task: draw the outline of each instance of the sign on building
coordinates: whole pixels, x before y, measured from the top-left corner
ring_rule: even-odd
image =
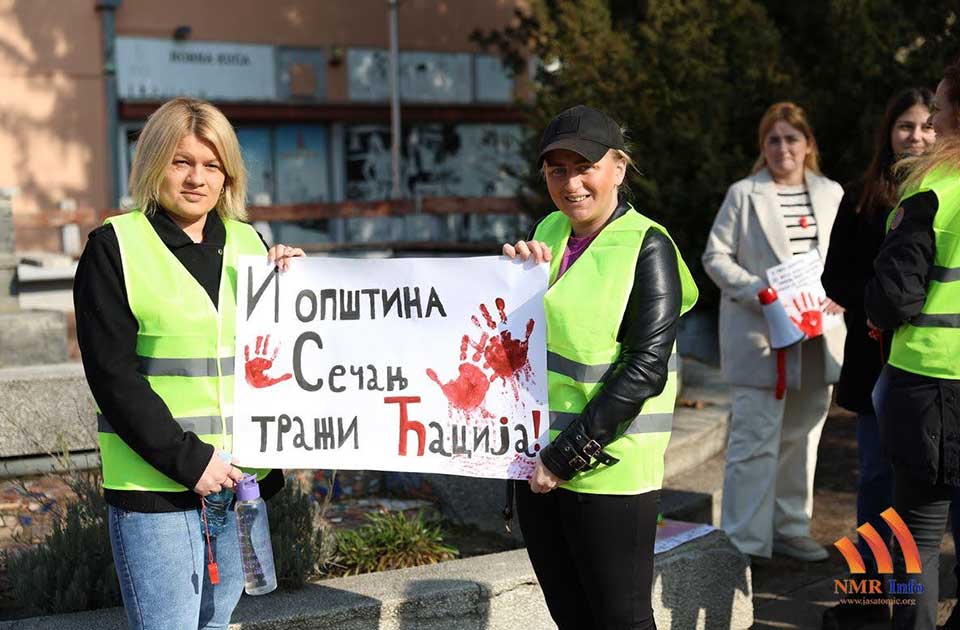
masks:
[[[154,101],[183,95],[219,101],[277,101],[276,59],[273,46],[252,44],[205,42],[133,37],[118,37],[116,44],[118,91],[121,99]]]

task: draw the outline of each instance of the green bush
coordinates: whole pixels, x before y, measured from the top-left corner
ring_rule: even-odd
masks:
[[[67,467],[64,479],[75,495],[75,500],[65,507],[54,521],[51,533],[37,546],[4,553],[12,597],[28,612],[39,614],[57,614],[117,606],[122,603],[112,555],[106,521],[107,507],[102,494],[99,474]],[[296,484],[288,483],[282,492],[269,501],[268,511],[279,582],[282,587],[298,588],[318,570],[332,554],[332,534],[316,526],[315,515],[316,509],[308,496]]]
[[[425,523],[422,513],[409,519],[401,513],[367,515],[368,522],[358,530],[333,533],[322,517],[327,505],[318,507],[296,482],[288,481],[284,489],[268,502],[268,512],[278,580],[283,587],[299,588],[309,579],[324,573],[347,575],[435,563],[457,557],[457,549],[444,545],[439,527]],[[54,520],[52,532],[38,546],[4,553],[13,596],[22,607],[33,613],[50,614],[74,612],[122,605],[112,556],[106,522],[107,507],[102,495],[99,474],[69,468],[64,479],[77,497]]]
[[[79,500],[67,506],[61,518],[55,520],[50,534],[37,546],[23,550],[6,552],[6,563],[14,596],[20,605],[33,612],[51,614],[72,612],[121,605],[121,599],[113,562],[106,522],[106,505],[99,491],[99,478],[92,474],[85,473],[67,480]]]
[[[408,519],[402,512],[381,514],[370,514],[366,516],[368,522],[357,530],[337,532],[336,536],[337,550],[337,574],[350,575],[431,564],[455,558],[458,554],[457,549],[443,544],[442,534],[439,527],[425,523],[422,512]]]

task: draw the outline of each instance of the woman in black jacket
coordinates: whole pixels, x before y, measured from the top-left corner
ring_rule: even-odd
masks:
[[[165,103],[150,116],[138,140],[129,185],[138,209],[114,218],[92,232],[79,263],[73,286],[77,333],[86,378],[98,407],[98,430],[110,540],[129,626],[132,630],[201,629],[226,628],[244,587],[234,509],[223,512],[223,499],[211,504],[211,496],[236,487],[244,472],[231,463],[233,384],[233,318],[236,307],[235,281],[238,253],[262,254],[283,271],[303,250],[277,244],[268,250],[246,222],[246,173],[235,131],[219,109],[203,101],[181,97]],[[284,486],[282,471],[274,470],[260,474],[260,494],[267,500]],[[209,515],[221,505],[219,517]]]
[[[885,235],[887,218],[898,199],[898,184],[892,171],[893,164],[902,156],[922,154],[933,143],[935,135],[929,119],[933,94],[926,88],[910,88],[896,94],[888,101],[882,124],[878,130],[873,158],[861,178],[846,186],[833,228],[822,281],[828,296],[846,309],[844,316],[847,328],[843,365],[836,391],[837,402],[843,407],[857,413],[857,437],[859,461],[859,478],[857,492],[857,525],[870,522],[884,540],[890,541],[891,530],[878,514],[892,505],[893,473],[889,460],[881,451],[877,420],[871,397],[872,390],[890,349],[890,335],[870,335],[864,308],[864,287],[874,275],[873,263]],[[833,616],[886,616],[886,608],[853,605],[832,610]],[[861,555],[872,571],[876,571],[873,556],[865,540],[861,538],[858,545]]]
[[[604,112],[579,105],[559,114],[547,127],[541,140],[539,163],[556,210],[539,222],[529,240],[503,246],[506,257],[550,263],[550,287],[543,301],[547,316],[548,390],[551,420],[550,444],[541,450],[529,483],[515,482],[519,523],[551,616],[560,630],[655,630],[651,600],[655,536],[663,471],[663,453],[668,440],[677,384],[675,343],[678,319],[695,303],[698,289],[667,231],[618,198],[630,160],[620,126]]]

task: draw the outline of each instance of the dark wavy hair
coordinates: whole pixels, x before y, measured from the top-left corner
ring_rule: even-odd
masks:
[[[887,104],[882,122],[877,131],[873,156],[869,165],[861,178],[862,191],[856,211],[869,217],[878,209],[889,208],[895,205],[898,199],[899,178],[894,174],[892,166],[902,157],[894,154],[891,141],[891,133],[896,120],[905,112],[916,105],[922,105],[930,110],[934,95],[929,89],[915,87],[902,90],[893,95]]]

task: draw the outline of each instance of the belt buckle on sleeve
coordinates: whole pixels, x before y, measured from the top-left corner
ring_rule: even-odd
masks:
[[[568,464],[575,470],[579,471],[587,467],[588,461],[579,455],[575,455],[569,460]]]
[[[597,453],[601,451],[602,448],[597,441],[591,439],[582,449],[583,453],[589,457],[594,457]]]

